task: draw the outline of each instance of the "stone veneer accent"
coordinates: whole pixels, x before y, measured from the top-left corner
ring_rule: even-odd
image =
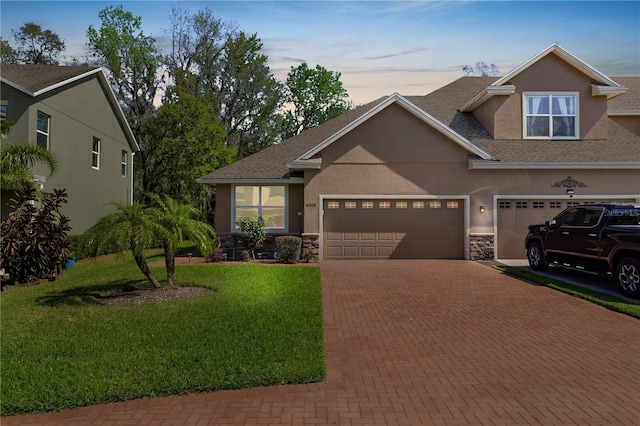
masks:
[[[469,238],[470,244],[471,260],[494,260],[494,235],[477,235],[471,234]],[[228,233],[221,233],[217,235],[219,247],[223,249],[227,255],[227,260],[242,260],[242,254],[243,248],[238,237],[240,234]],[[320,235],[317,233],[302,233],[302,254],[306,250],[310,251],[316,260],[319,259],[319,241]],[[267,234],[266,240],[260,245],[256,251],[257,255],[263,258],[273,259],[275,250],[275,238],[282,235],[294,235],[296,234]]]
[[[239,234],[233,233],[219,233],[217,236],[217,245],[224,250],[228,260],[243,260],[243,247],[239,238]],[[277,234],[268,233],[265,240],[256,250],[256,257],[267,259],[273,259],[275,251],[275,239],[279,236],[301,236],[298,234],[290,234],[285,233]],[[319,234],[302,234],[302,253],[307,249],[311,251],[312,255],[317,259],[319,254]]]
[[[471,260],[494,260],[494,234],[484,235],[476,235],[472,234],[469,236],[470,250],[470,254]]]

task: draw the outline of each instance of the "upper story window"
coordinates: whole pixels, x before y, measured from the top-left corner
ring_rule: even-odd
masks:
[[[37,113],[37,143],[45,149],[49,149],[49,134],[50,120],[50,116],[39,111]]]
[[[578,92],[563,93],[557,92],[552,93],[530,92],[525,92],[523,97],[525,114],[524,121],[524,139],[579,139]]]
[[[284,230],[286,227],[285,219],[286,203],[286,187],[282,185],[271,185],[269,186],[255,185],[253,186],[236,186],[234,194],[234,223],[246,217],[258,218],[262,218],[267,229],[277,229]]]
[[[127,175],[127,163],[128,155],[127,151],[123,150],[122,149],[121,158],[121,175],[122,177],[126,177]]]
[[[92,146],[92,168],[97,169],[101,168],[100,167],[100,157],[101,145],[101,141],[99,138],[93,137]]]

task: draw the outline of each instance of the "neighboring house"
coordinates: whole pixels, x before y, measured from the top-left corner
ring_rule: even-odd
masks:
[[[610,78],[554,44],[503,77],[463,77],[425,96],[401,96],[396,94],[372,102],[199,179],[200,183],[217,186],[216,229],[225,247],[238,230],[234,222],[244,216],[263,216],[272,234],[301,234],[306,248],[316,247],[320,259],[391,258],[442,258],[465,259],[525,258],[524,242],[528,225],[549,220],[570,204],[605,201],[640,202],[640,77]]]
[[[9,134],[3,137],[3,142],[22,143],[37,143],[50,150],[58,160],[59,168],[55,174],[48,176],[48,169],[37,165],[32,171],[42,190],[48,192],[54,189],[67,189],[68,203],[63,206],[63,213],[70,218],[72,229],[71,234],[82,234],[100,218],[113,210],[112,201],[127,204],[132,203],[133,183],[133,155],[138,149],[135,139],[102,70],[94,67],[79,66],[25,65],[0,64],[0,96],[1,118],[10,120],[15,123]],[[2,215],[6,218],[9,193],[2,191]]]

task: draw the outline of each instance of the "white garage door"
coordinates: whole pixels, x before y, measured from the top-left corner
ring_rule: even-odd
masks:
[[[367,258],[402,259],[431,258],[464,259],[464,200],[441,200],[381,199],[359,200],[324,200],[323,237],[323,254],[325,259],[356,259]]]
[[[497,257],[501,259],[526,259],[526,252],[524,244],[529,224],[540,224],[552,219],[566,208],[573,205],[593,203],[634,202],[630,199],[625,199],[613,201],[594,200],[555,200],[508,199],[508,200],[498,200],[497,223]]]

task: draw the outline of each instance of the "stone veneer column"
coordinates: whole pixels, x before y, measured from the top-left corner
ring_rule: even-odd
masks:
[[[494,234],[470,234],[469,239],[471,260],[494,260]]]

